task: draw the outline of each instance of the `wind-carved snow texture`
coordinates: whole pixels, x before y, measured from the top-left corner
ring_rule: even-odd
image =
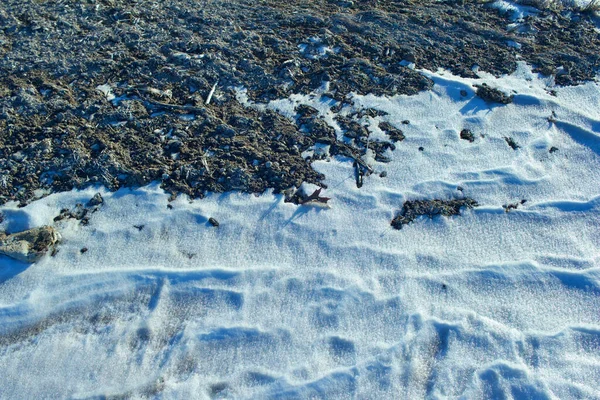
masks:
[[[57,254],[29,266],[0,257],[0,398],[96,398],[115,396],[146,398],[336,398],[386,399],[407,398],[600,398],[600,216],[600,88],[597,82],[562,89],[522,67],[513,75],[497,79],[480,73],[481,79],[462,79],[443,72],[423,72],[436,83],[431,91],[399,97],[354,96],[354,110],[371,108],[380,112],[363,120],[375,136],[382,121],[402,130],[406,138],[389,152],[390,164],[369,160],[374,170],[357,189],[351,162],[324,152],[314,167],[326,176],[329,209],[311,208],[284,202],[284,195],[211,194],[202,200],[189,201],[183,196],[170,203],[158,184],[113,192],[98,188],[55,194],[21,208],[12,202],[0,208],[5,218],[0,227],[10,232],[53,223],[64,238]],[[462,210],[460,217],[419,217],[399,231],[389,225],[407,200],[474,198],[480,207]],[[91,214],[87,226],[71,218],[53,222],[60,210],[86,203],[99,189],[105,201],[99,211]],[[511,105],[489,104],[475,95],[475,84],[483,83],[514,96]],[[301,96],[277,103],[282,113],[304,103],[329,116],[319,97]],[[473,132],[473,142],[459,138],[464,128]],[[505,141],[508,136],[521,147],[513,150]]]

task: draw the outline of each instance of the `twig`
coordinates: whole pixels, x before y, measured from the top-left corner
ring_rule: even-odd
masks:
[[[207,97],[205,104],[208,105],[209,105],[214,93],[216,89],[218,84],[218,79],[213,86]]]

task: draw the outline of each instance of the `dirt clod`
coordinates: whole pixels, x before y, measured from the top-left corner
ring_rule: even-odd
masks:
[[[504,139],[510,147],[514,150],[516,150],[521,147],[521,146],[516,143],[512,137],[504,137]]]
[[[464,140],[466,140],[472,143],[473,141],[474,143],[475,138],[472,132],[468,129],[463,129],[460,133],[460,138]]]
[[[448,217],[456,215],[460,215],[461,208],[465,207],[470,209],[478,206],[478,203],[474,200],[470,198],[460,198],[462,199],[448,200],[424,200],[406,201],[403,205],[401,212],[392,220],[391,225],[396,229],[402,229],[403,226],[410,223],[420,216],[427,216],[432,219],[435,216],[440,215]]]
[[[509,104],[513,102],[513,97],[511,94],[510,96],[497,89],[489,87],[486,83],[480,85],[476,85],[477,89],[476,94],[480,97],[487,102],[492,103]]]

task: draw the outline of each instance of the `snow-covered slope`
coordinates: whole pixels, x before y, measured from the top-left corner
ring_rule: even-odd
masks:
[[[443,72],[424,72],[437,83],[432,91],[410,97],[384,98],[355,96],[355,107],[387,111],[389,115],[365,119],[377,137],[379,120],[403,129],[407,139],[398,143],[390,164],[373,162],[376,172],[357,190],[351,161],[334,158],[315,162],[315,167],[326,175],[331,209],[300,207],[284,202],[281,195],[212,194],[201,200],[178,199],[171,203],[157,185],[112,193],[96,188],[52,195],[20,209],[12,203],[1,208],[6,220],[0,226],[12,232],[53,222],[60,209],[87,202],[99,189],[106,202],[85,227],[72,219],[55,223],[64,238],[57,254],[29,266],[0,257],[0,398],[102,398],[113,395],[138,398],[321,398],[326,399],[469,398],[600,398],[600,87],[597,82],[570,88],[556,88],[523,65],[514,75],[497,79],[482,73],[480,81],[458,78]],[[389,224],[406,200],[473,197],[481,206],[452,218],[421,218],[397,232]],[[291,116],[294,105],[311,103],[333,124],[329,102],[318,94],[279,101],[269,105]],[[474,95],[473,84],[484,83],[515,94],[513,104],[492,106]],[[462,129],[469,129],[476,135],[473,144],[458,137]],[[509,136],[521,147],[513,151],[504,138]],[[502,205],[519,202],[518,208],[506,213]],[[207,222],[211,216],[221,223],[217,229]]]

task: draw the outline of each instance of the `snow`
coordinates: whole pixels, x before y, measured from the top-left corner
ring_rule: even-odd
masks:
[[[522,20],[527,16],[536,15],[540,11],[534,7],[525,5],[521,5],[511,1],[501,0],[497,0],[491,3],[491,7],[497,9],[503,13],[510,14],[513,21]]]
[[[375,171],[357,190],[351,161],[334,157],[313,164],[326,178],[331,209],[300,207],[284,202],[282,195],[214,194],[192,202],[183,195],[171,203],[157,184],[110,193],[104,187],[54,194],[20,208],[11,203],[0,208],[5,217],[0,228],[13,232],[47,224],[55,225],[64,237],[58,253],[29,266],[0,257],[0,398],[100,398],[115,395],[137,398],[448,398],[600,398],[600,86],[594,82],[562,89],[522,64],[514,75],[495,78],[480,71],[478,79],[462,79],[444,71],[421,71],[436,82],[432,91],[391,98],[354,95],[354,109],[371,107],[390,114],[363,119],[375,137],[384,135],[376,126],[384,120],[403,130],[407,139],[398,143],[389,165],[371,161]],[[468,196],[477,199],[481,206],[452,218],[420,218],[396,232],[389,224],[406,200]],[[294,105],[310,104],[333,124],[332,103],[317,93],[308,96],[296,95],[267,105],[294,119]],[[53,221],[60,209],[86,203],[99,190],[106,202],[85,227],[73,220]],[[492,106],[474,95],[474,85],[483,83],[515,95],[513,104]],[[460,139],[459,132],[466,127],[476,135],[473,143]],[[501,205],[528,200],[507,213]],[[503,137],[512,137],[521,147],[513,151]],[[217,229],[207,221],[212,217],[221,223]]]

